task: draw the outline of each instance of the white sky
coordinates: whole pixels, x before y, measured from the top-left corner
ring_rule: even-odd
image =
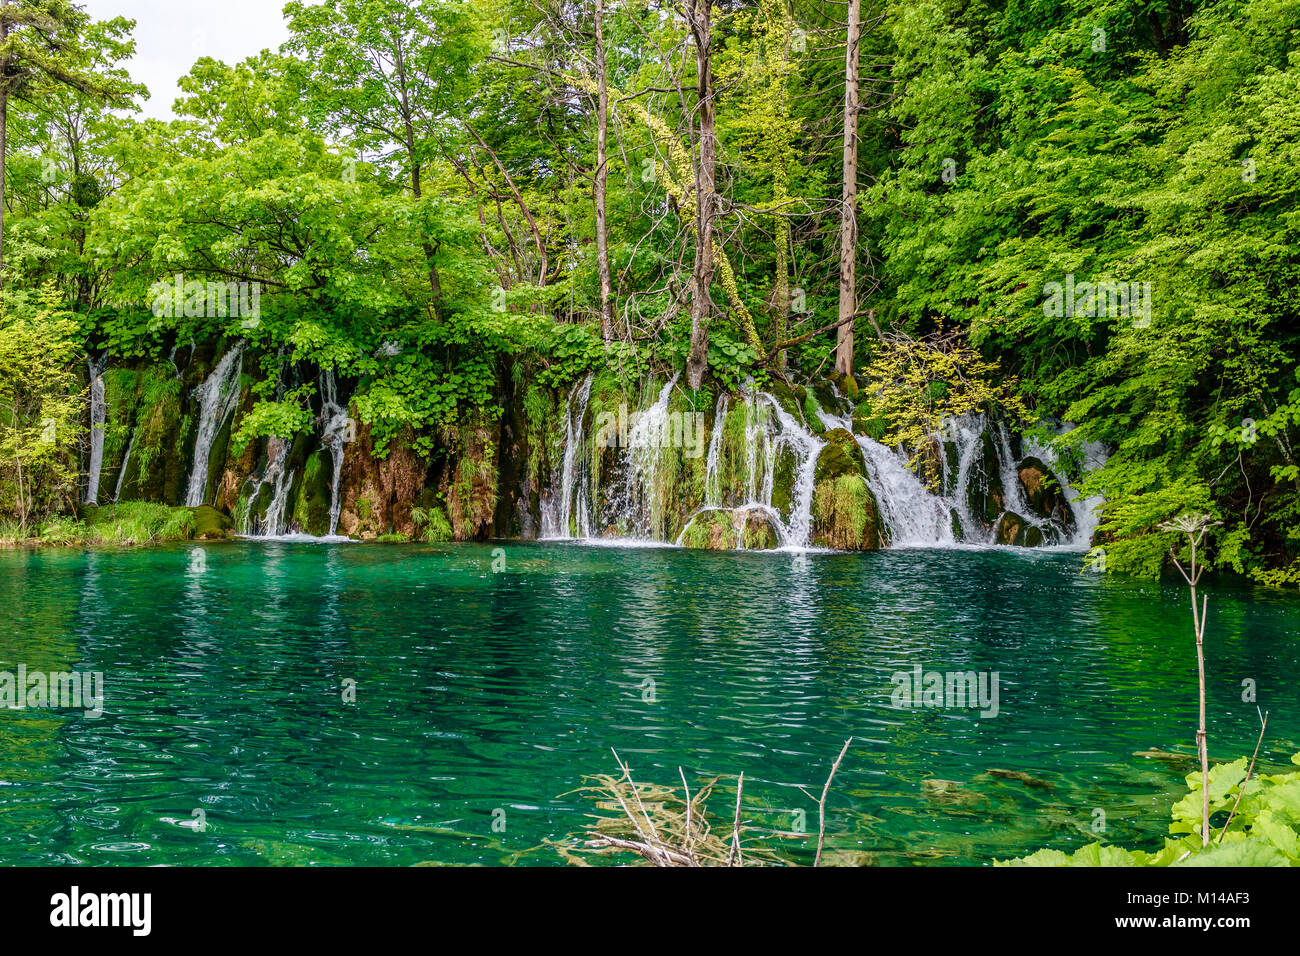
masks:
[[[284,0],[77,0],[94,19],[102,20],[122,16],[135,20],[136,55],[126,64],[133,80],[147,85],[151,98],[143,103],[143,116],[172,119],[171,104],[180,95],[175,80],[187,73],[195,61],[205,55],[233,64],[266,48],[276,49],[289,36],[281,12]]]

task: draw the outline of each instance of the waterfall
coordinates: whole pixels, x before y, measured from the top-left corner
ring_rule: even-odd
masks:
[[[864,435],[854,435],[866,461],[868,484],[876,500],[881,522],[892,547],[941,547],[957,545],[957,529],[963,542],[994,545],[996,528],[989,530],[970,510],[969,500],[973,485],[996,473],[1004,489],[1001,515],[1011,511],[1042,532],[1049,542],[1061,538],[1059,526],[1032,511],[1019,476],[1018,461],[1012,451],[1010,432],[1003,423],[994,423],[981,413],[949,419],[927,440],[939,443],[940,487],[936,490],[929,489],[909,465],[909,453],[903,449],[892,449]],[[1075,533],[1061,544],[1067,547],[1087,547],[1098,522],[1097,511],[1101,499],[1083,500],[1064,477],[1056,473],[1057,461],[1051,449],[1027,439],[1022,458],[1036,457],[1054,471],[1074,515]],[[849,417],[818,412],[826,427],[852,430]],[[980,462],[986,432],[994,439],[995,462]],[[1091,470],[1105,460],[1100,446],[1093,446],[1086,466]],[[953,472],[946,447],[952,446],[957,466]]]
[[[583,538],[591,536],[590,519],[589,489],[585,480],[591,475],[586,461],[584,420],[594,375],[589,374],[582,383],[576,384],[569,396],[566,408],[566,431],[561,471],[558,490],[553,487],[548,501],[543,505],[542,538],[566,539],[571,537],[575,488],[578,496],[577,523],[577,537]]]
[[[1055,457],[1026,438],[1023,456],[1014,456],[1012,435],[1006,426],[982,413],[949,419],[920,446],[922,467],[917,470],[913,448],[892,448],[863,434],[854,436],[865,463],[865,478],[877,504],[882,537],[893,547],[946,547],[996,544],[996,529],[1003,514],[1012,513],[1043,534],[1045,545],[1086,547],[1096,526],[1096,501],[1083,501],[1065,479],[1057,476],[1074,520],[1073,534],[1066,530],[1070,522],[1035,514],[1019,475],[1025,457],[1037,457],[1054,473]],[[562,463],[542,504],[542,538],[592,538],[595,529],[617,526],[622,534],[641,542],[665,537],[677,530],[664,528],[665,512],[681,502],[667,500],[675,477],[667,471],[675,461],[665,450],[673,444],[674,415],[668,410],[677,377],[662,385],[648,407],[634,414],[617,458],[593,448],[586,421],[591,398],[592,376],[573,386],[567,401]],[[717,397],[704,465],[702,499],[687,521],[707,511],[760,512],[768,516],[782,549],[799,550],[810,548],[817,461],[827,443],[771,394],[750,384],[736,394]],[[824,427],[854,432],[844,399],[837,394],[829,410],[818,407],[815,412]],[[727,416],[743,416],[744,432],[726,433]],[[599,498],[595,493],[597,464],[601,467]],[[783,495],[773,502],[778,485]]]
[[[88,358],[91,397],[90,404],[91,421],[90,436],[91,447],[89,457],[87,487],[84,504],[96,505],[102,470],[104,435],[107,413],[103,375],[107,364],[107,354],[98,359]]]
[[[267,509],[263,525],[262,535],[270,538],[288,532],[287,507],[289,494],[294,478],[294,472],[285,468],[282,456],[275,479],[272,499]],[[287,455],[288,443],[282,443],[285,450],[284,455]]]
[[[715,410],[713,429],[707,453],[705,484],[705,505],[721,505],[721,477],[718,472],[718,466],[725,421],[728,409],[729,395],[724,391],[719,397]]]
[[[745,421],[745,442],[746,462],[744,492],[746,504],[755,503],[770,504],[775,470],[776,446],[772,436],[770,406],[757,401],[754,393],[748,389],[743,395],[746,412]],[[760,462],[760,448],[762,453]]]
[[[283,534],[287,529],[286,513],[289,492],[292,486],[294,473],[285,467],[291,444],[275,436],[269,436],[267,448],[267,466],[261,477],[248,479],[252,486],[245,505],[238,517],[237,524],[240,534],[268,537]],[[269,482],[272,486],[272,496],[264,515],[258,518],[257,506],[262,490]]]
[[[984,534],[983,527],[970,510],[969,501],[973,468],[982,448],[981,436],[984,428],[984,419],[982,415],[947,420],[934,437],[943,442],[951,443],[956,448],[957,470],[955,475],[951,474],[948,459],[945,453],[942,468],[942,486],[950,491],[948,501],[952,507],[964,539],[968,540]]]
[[[347,430],[349,422],[347,406],[338,404],[337,388],[334,370],[328,369],[322,377],[322,442],[330,451],[333,468],[330,490],[331,498],[328,534],[333,537],[336,533],[340,510],[340,496],[341,474],[344,457],[344,444],[348,439]]]
[[[623,491],[618,509],[620,521],[633,537],[651,538],[663,505],[658,495],[660,466],[664,452],[671,442],[668,405],[679,375],[675,374],[661,389],[654,403],[638,415],[627,436],[626,446],[623,451]]]
[[[205,504],[210,451],[215,437],[227,418],[234,410],[238,397],[238,382],[242,367],[242,342],[227,352],[205,380],[195,391],[199,406],[198,425],[193,462],[184,502],[187,507],[196,507]]]
[[[783,545],[792,548],[808,548],[811,540],[811,512],[814,489],[814,479],[818,456],[825,443],[814,435],[792,416],[769,394],[760,392],[758,396],[770,405],[780,427],[775,439],[765,438],[771,453],[770,459],[774,462],[778,446],[786,448],[796,454],[796,467],[790,512],[784,522]],[[772,501],[772,485],[775,468],[769,465],[763,490],[764,498],[760,503],[770,508]]]
[[[132,429],[128,443],[116,482],[113,501],[117,503],[120,499],[138,428],[138,426]]]
[[[906,453],[893,450],[865,436],[855,436],[866,460],[869,485],[877,502],[880,519],[886,531],[886,538],[893,546],[920,546],[949,545],[955,543],[952,522],[953,507],[950,501],[929,491],[920,479],[909,467]]]
[[[1024,444],[1025,455],[1037,457],[1054,472],[1073,513],[1075,531],[1067,546],[1074,548],[1089,548],[1100,521],[1100,511],[1106,500],[1100,495],[1085,499],[1059,469],[1058,457],[1052,448],[1027,438]],[[1084,473],[1090,473],[1102,467],[1109,457],[1104,446],[1097,442],[1085,442],[1080,446]],[[1065,435],[1075,427],[1071,424],[1066,423],[1057,430],[1057,435]]]
[[[739,500],[725,500],[721,472],[721,460],[726,442],[723,432],[728,402],[725,394],[719,401],[709,446],[706,474],[706,501],[688,519],[711,510],[730,510],[738,514],[749,511],[760,511],[769,517],[783,548],[806,549],[811,541],[811,513],[817,457],[825,443],[784,410],[776,399],[768,393],[755,391],[750,383],[738,394],[744,410],[743,474],[739,475]],[[777,468],[784,451],[794,456],[794,477],[788,514],[783,514],[773,503]]]

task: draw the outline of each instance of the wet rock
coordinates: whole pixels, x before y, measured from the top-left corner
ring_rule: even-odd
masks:
[[[818,485],[827,480],[851,474],[865,478],[866,474],[865,460],[855,438],[845,429],[833,429],[826,432],[823,437],[827,444],[820,450],[813,482]]]
[[[878,505],[864,477],[853,472],[826,478],[815,485],[812,506],[812,543],[818,547],[850,551],[876,550],[882,546]]]
[[[234,523],[231,518],[208,504],[191,509],[195,519],[195,538],[202,540],[212,540],[226,538]]]
[[[970,466],[966,494],[969,513],[988,530],[993,529],[1005,507],[1005,490],[1002,483],[997,443],[990,431],[985,430],[980,437],[980,443]]]
[[[1059,526],[1067,535],[1073,533],[1075,524],[1073,512],[1056,476],[1040,459],[1031,456],[1021,460],[1018,469],[1018,479],[1022,487],[1025,498],[1034,514]]]
[[[876,855],[868,851],[828,849],[822,854],[822,865],[828,867],[866,867],[879,865],[879,861]]]
[[[1005,779],[1014,780],[1034,789],[1050,790],[1054,789],[1054,784],[1031,775],[1022,771],[1017,771],[998,768],[990,768],[987,772],[989,776]]]
[[[1044,542],[1044,536],[1041,530],[1021,516],[1011,512],[1005,512],[998,521],[995,532],[995,540],[998,544],[1025,547],[1040,547]]]
[[[761,509],[753,508],[723,509],[723,508],[705,510],[695,515],[686,526],[679,540],[683,547],[710,550],[767,550],[779,547],[779,537],[770,515]]]
[[[922,794],[928,799],[936,803],[949,804],[957,806],[972,806],[980,802],[982,798],[979,794],[967,789],[963,783],[956,781],[937,778],[930,778],[921,781]]]
[[[328,534],[331,499],[329,484],[332,477],[332,453],[328,450],[318,450],[307,457],[304,467],[303,477],[291,510],[292,522],[306,533],[318,536]]]
[[[855,438],[844,429],[832,429],[825,434],[826,445],[820,451],[815,468],[812,510],[812,541],[816,546],[842,550],[873,550],[882,546],[878,505],[867,483],[865,460]]]

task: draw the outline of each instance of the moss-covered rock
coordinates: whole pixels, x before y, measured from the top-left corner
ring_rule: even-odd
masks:
[[[783,516],[788,519],[793,503],[793,491],[798,465],[798,459],[792,450],[783,446],[778,451],[775,458],[771,504]]]
[[[866,472],[865,458],[854,436],[844,429],[831,429],[823,436],[826,443],[819,453],[814,476],[814,484],[820,484],[827,480],[850,474],[865,478]]]
[[[1057,524],[1067,533],[1073,533],[1075,525],[1073,512],[1056,476],[1040,459],[1031,456],[1021,460],[1018,469],[1018,478],[1031,511],[1037,516]]]
[[[833,372],[828,376],[828,380],[834,384],[839,390],[841,394],[851,401],[856,401],[860,393],[860,388],[851,374],[842,374],[838,372]]]
[[[762,509],[746,508],[731,509],[717,508],[702,511],[693,516],[684,529],[679,540],[683,547],[712,550],[732,550],[736,549],[755,550],[773,549],[779,546],[779,536],[770,516]]]
[[[995,530],[995,540],[998,544],[1025,547],[1038,547],[1044,543],[1044,537],[1042,531],[1023,517],[1013,512],[1006,512],[1000,517]]]
[[[801,397],[796,394],[795,390],[781,382],[776,382],[768,392],[777,402],[784,411],[797,421],[802,422],[806,425],[805,414]]]
[[[194,517],[194,536],[199,539],[208,540],[225,538],[234,527],[234,523],[231,517],[208,505],[204,505],[190,509]]]
[[[1006,499],[1002,479],[997,445],[990,431],[986,430],[981,434],[979,447],[971,464],[967,484],[967,506],[971,515],[987,529],[992,530],[1005,508]]]
[[[878,506],[863,475],[850,472],[826,478],[816,483],[812,503],[812,541],[815,546],[849,551],[872,550],[882,547]]]
[[[332,454],[330,450],[318,448],[307,457],[291,510],[292,522],[306,533],[318,536],[328,534],[331,497],[329,485],[332,478]]]

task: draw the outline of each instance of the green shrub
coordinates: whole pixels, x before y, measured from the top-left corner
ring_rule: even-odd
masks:
[[[1199,833],[1202,807],[1200,769],[1187,775],[1189,791],[1172,809],[1171,835],[1160,850],[1149,852],[1093,843],[1070,854],[1045,848],[1023,858],[995,863],[1001,866],[1044,866],[1067,867],[1126,866],[1138,867],[1187,866],[1300,866],[1300,771],[1248,777],[1247,759],[1242,759],[1210,769],[1209,788],[1212,832],[1209,845],[1204,847]],[[1291,758],[1292,763],[1300,766],[1300,752]]]

